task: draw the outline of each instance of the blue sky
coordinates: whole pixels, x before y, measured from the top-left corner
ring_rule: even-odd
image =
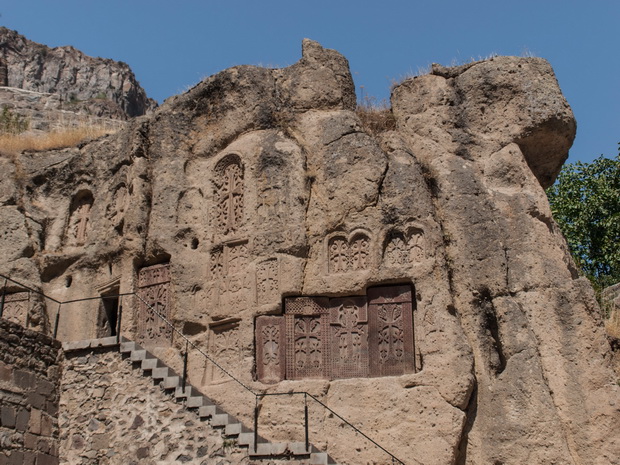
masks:
[[[233,65],[250,64],[278,67],[292,64],[300,58],[302,38],[306,37],[319,41],[324,47],[336,49],[348,58],[358,92],[381,99],[388,98],[391,84],[428,67],[429,63],[458,64],[495,54],[504,55],[532,54],[550,60],[563,91],[577,118],[579,130],[568,161],[589,161],[600,155],[615,157],[620,139],[620,65],[618,30],[620,23],[620,2],[616,0],[463,1],[347,0],[238,0],[167,1],[157,0],[3,0],[0,4],[0,25],[16,30],[31,40],[51,46],[72,45],[89,55],[125,61],[130,65],[149,96],[159,101],[183,91],[203,78]]]

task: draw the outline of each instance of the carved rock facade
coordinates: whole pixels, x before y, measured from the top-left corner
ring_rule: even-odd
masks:
[[[620,437],[619,388],[609,362],[609,349],[591,287],[577,275],[542,189],[553,182],[572,142],[576,123],[547,62],[536,58],[496,58],[455,68],[436,67],[427,75],[405,80],[393,89],[392,108],[396,129],[376,136],[365,131],[356,113],[354,86],[344,57],[311,41],[304,41],[302,60],[291,67],[274,70],[243,65],[214,75],[184,94],[167,100],[154,116],[136,120],[120,133],[70,149],[0,160],[6,176],[0,181],[0,243],[5,271],[62,300],[138,292],[103,308],[111,321],[118,315],[121,333],[152,342],[152,350],[180,373],[185,344],[149,310],[153,308],[221,366],[208,361],[196,350],[189,350],[189,380],[250,425],[255,403],[223,370],[262,393],[308,391],[403,459],[427,465],[459,464],[576,463],[618,464]],[[360,443],[328,415],[313,413],[310,429],[313,442],[323,442],[334,458],[351,463],[386,462],[380,450]],[[113,329],[103,323],[100,301],[61,308],[58,336],[64,340],[91,338]],[[272,397],[261,405],[265,437],[292,441],[300,405]],[[58,309],[46,301],[50,321]]]

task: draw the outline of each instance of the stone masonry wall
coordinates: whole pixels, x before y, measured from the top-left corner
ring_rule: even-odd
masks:
[[[25,329],[14,323],[0,319],[0,465],[58,465],[58,420],[59,388],[61,371],[59,363],[60,357],[60,343],[40,333]]]
[[[236,447],[236,440],[223,438],[220,431],[212,428],[209,421],[201,421],[197,415],[176,402],[148,378],[143,377],[140,368],[133,368],[130,361],[122,359],[116,348],[67,352],[60,406],[60,455],[62,463],[74,465],[81,464],[145,464],[184,463],[191,465],[249,465],[262,463],[266,465],[303,464],[299,461],[277,460],[250,460],[247,456],[247,449]]]

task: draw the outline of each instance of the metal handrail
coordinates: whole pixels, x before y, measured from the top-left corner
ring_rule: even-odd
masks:
[[[187,364],[188,350],[190,346],[199,353],[231,379],[255,396],[254,427],[255,438],[254,445],[256,449],[258,441],[258,399],[269,396],[287,396],[304,395],[305,434],[306,450],[309,450],[308,413],[307,399],[310,398],[342,421],[367,440],[391,457],[393,463],[404,465],[407,464],[398,458],[342,416],[311,394],[305,391],[262,393],[256,392],[225,369],[208,354],[201,349],[178,329],[174,325],[171,321],[150,304],[137,292],[130,292],[117,294],[60,301],[32,288],[12,279],[0,272],[0,277],[5,279],[5,283],[0,304],[0,316],[4,305],[4,292],[7,280],[41,296],[59,304],[59,308],[56,315],[54,338],[56,335],[59,322],[60,310],[63,304],[128,296],[135,296],[179,336],[185,341],[183,384],[183,391],[185,391],[185,380],[187,373]],[[120,336],[120,320],[118,326],[117,337]]]

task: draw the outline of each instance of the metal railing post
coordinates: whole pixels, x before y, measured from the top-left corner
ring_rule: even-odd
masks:
[[[4,317],[3,316],[5,299],[5,295],[7,283],[7,279],[5,277],[5,280],[2,292],[0,303],[0,318]]]
[[[309,439],[309,421],[308,410],[307,397],[307,393],[304,393],[304,401],[305,429],[305,443],[306,451],[310,452]]]
[[[254,419],[254,450],[255,454],[257,452],[258,436],[258,416],[259,412],[258,403],[258,395],[256,395],[255,398]]]
[[[188,341],[186,341],[186,345],[185,349],[184,358],[183,372],[182,381],[182,392],[185,393],[188,365]]]
[[[54,339],[57,339],[57,335],[59,326],[59,320],[61,309],[62,303],[59,303],[58,309],[56,314],[55,321],[53,336]]]

